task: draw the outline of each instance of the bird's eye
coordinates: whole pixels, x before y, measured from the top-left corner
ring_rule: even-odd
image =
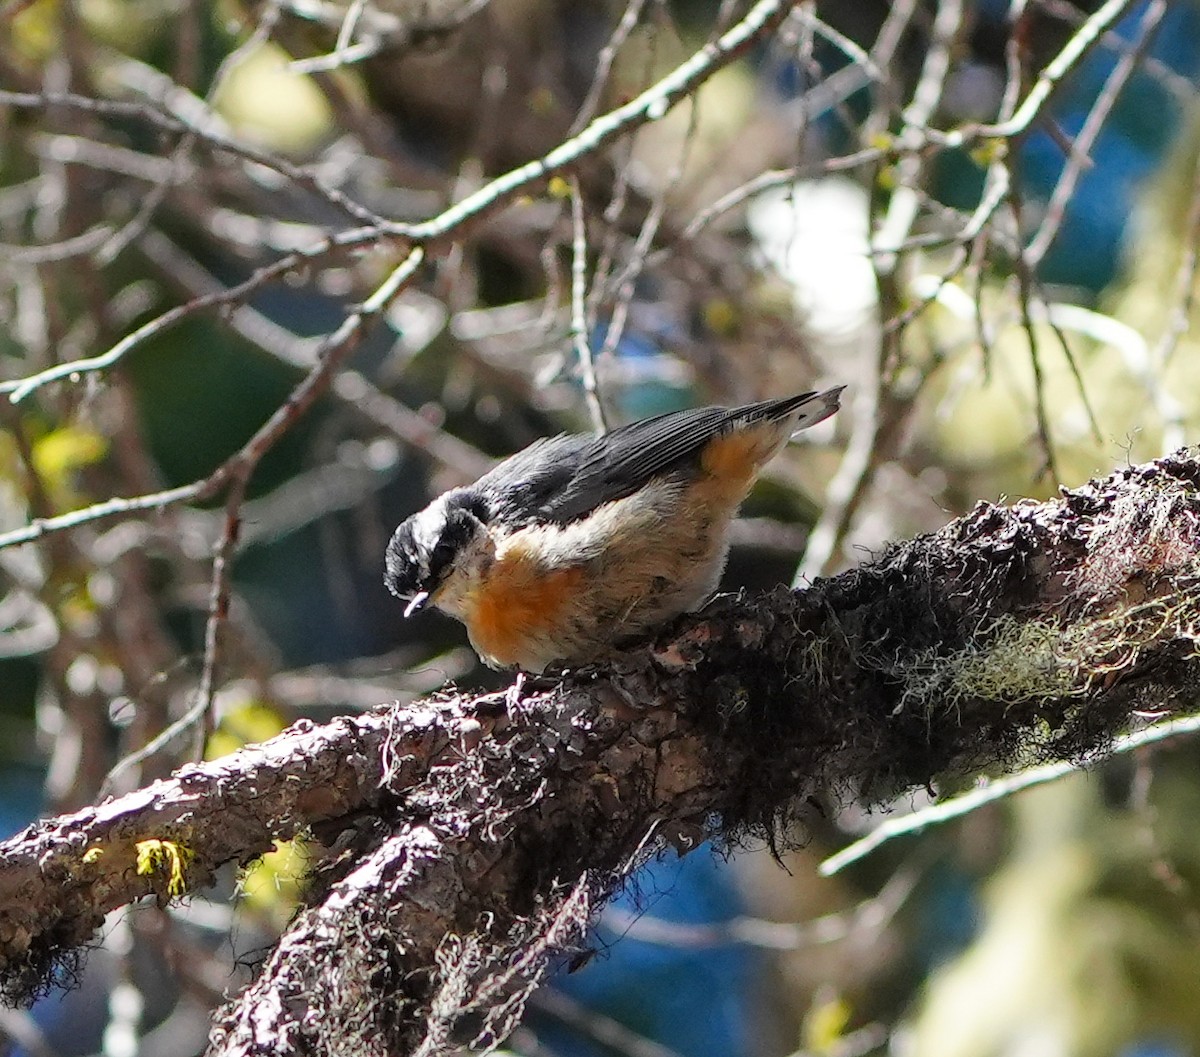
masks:
[[[454,543],[442,538],[434,547],[430,557],[430,571],[436,576],[451,564],[454,558],[456,549]]]

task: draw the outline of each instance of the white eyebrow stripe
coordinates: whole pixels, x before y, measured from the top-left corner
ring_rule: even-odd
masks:
[[[440,498],[414,516],[412,524],[413,539],[417,546],[427,551],[431,551],[436,545],[441,535],[442,530],[445,524],[445,504]]]

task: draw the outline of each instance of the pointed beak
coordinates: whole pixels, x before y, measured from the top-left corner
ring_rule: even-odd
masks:
[[[404,611],[404,617],[408,618],[425,607],[430,597],[429,591],[419,591],[410,600]]]

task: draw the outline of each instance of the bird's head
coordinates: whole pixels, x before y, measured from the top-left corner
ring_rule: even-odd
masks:
[[[445,494],[398,526],[387,547],[385,583],[393,594],[408,602],[404,616],[410,616],[431,601],[459,568],[479,554],[489,541],[485,524],[489,512],[480,497],[467,490],[457,490]]]

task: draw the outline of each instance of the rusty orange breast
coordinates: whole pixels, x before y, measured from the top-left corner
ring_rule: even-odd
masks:
[[[568,611],[576,598],[585,576],[585,568],[577,566],[548,571],[520,550],[498,557],[481,584],[472,594],[464,620],[472,642],[481,654],[498,664],[506,666],[528,664],[526,658],[545,652],[547,643],[566,633],[569,620]]]

